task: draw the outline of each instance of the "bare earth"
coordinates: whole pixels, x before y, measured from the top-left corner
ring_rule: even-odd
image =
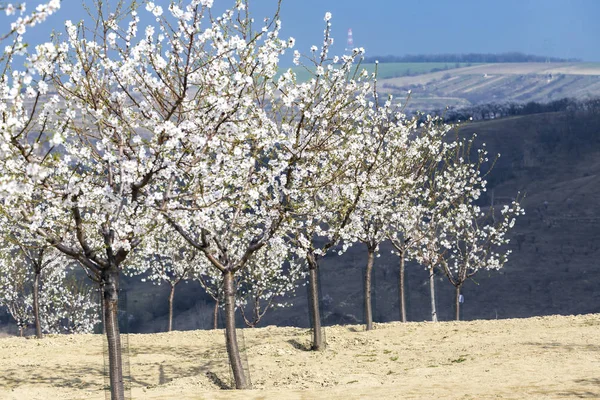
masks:
[[[463,322],[376,324],[375,331],[365,332],[362,326],[338,326],[326,328],[327,350],[317,353],[306,351],[311,337],[308,329],[271,327],[239,330],[244,339],[253,390],[245,391],[224,390],[232,381],[227,367],[223,331],[193,331],[146,335],[129,335],[129,360],[131,367],[131,396],[136,399],[486,399],[513,399],[600,398],[600,314],[578,316],[556,316],[521,319]],[[51,337],[43,339],[0,338],[0,399],[104,399],[103,337],[98,335]]]

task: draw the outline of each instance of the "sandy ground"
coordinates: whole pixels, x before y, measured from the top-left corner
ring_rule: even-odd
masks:
[[[375,330],[366,333],[361,326],[338,326],[326,328],[327,350],[317,353],[305,350],[310,340],[310,330],[272,327],[241,330],[253,389],[248,391],[225,390],[232,383],[226,360],[223,331],[193,331],[146,335],[129,335],[129,359],[131,375],[131,396],[135,399],[467,399],[513,399],[600,398],[600,314],[579,316],[556,316],[521,319],[462,322],[376,324]],[[0,399],[105,399],[104,383],[103,338],[99,335],[49,337],[39,340],[31,338],[0,338]]]

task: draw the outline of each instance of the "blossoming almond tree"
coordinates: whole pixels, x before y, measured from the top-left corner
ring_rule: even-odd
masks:
[[[13,233],[2,238],[6,241],[4,246],[0,247],[0,270],[8,276],[12,276],[7,272],[11,270],[15,277],[19,277],[13,282],[24,284],[21,278],[32,277],[24,280],[31,286],[30,290],[23,291],[23,294],[27,293],[31,293],[32,297],[31,309],[35,328],[36,337],[42,339],[42,324],[40,316],[40,286],[42,278],[42,274],[46,275],[51,274],[52,270],[57,269],[60,263],[64,263],[67,260],[59,254],[45,243],[40,244],[30,240],[26,242]],[[9,277],[6,283],[10,286],[12,279]],[[28,271],[19,271],[24,269]]]
[[[9,313],[15,321],[19,331],[19,335],[23,336],[24,332],[31,323],[35,322],[33,310],[33,300],[31,295],[32,283],[32,274],[30,269],[26,268],[19,262],[17,262],[9,256],[10,263],[4,255],[0,259],[2,274],[0,274],[0,306],[6,307]]]
[[[480,174],[481,165],[487,160],[485,151],[481,148],[477,153],[477,158],[476,162],[471,162],[462,155],[470,154],[475,136],[470,139],[458,139],[445,147],[447,151],[441,154],[438,165],[432,169],[424,183],[421,201],[423,213],[417,223],[416,230],[420,239],[414,250],[415,259],[428,269],[429,276],[432,322],[438,322],[435,295],[435,273],[445,258],[451,246],[449,241],[450,233],[449,227],[455,224],[460,224],[459,219],[464,215],[458,212],[457,204],[466,198],[468,202],[476,201],[485,189],[485,182]]]
[[[446,153],[454,146],[453,142],[448,140],[448,134],[453,127],[443,123],[441,118],[428,116],[423,121],[419,123],[403,151],[404,157],[396,162],[396,168],[390,167],[388,179],[392,179],[393,194],[386,205],[386,209],[384,229],[389,240],[394,248],[393,252],[399,256],[399,275],[398,286],[400,318],[403,323],[407,321],[405,285],[405,262],[412,257],[410,250],[416,246],[424,237],[424,232],[417,230],[428,208],[424,206],[423,197],[427,181]]]
[[[67,23],[67,40],[41,46],[32,61],[41,77],[50,76],[58,94],[50,113],[54,128],[51,143],[61,148],[61,153],[49,151],[54,157],[40,157],[57,163],[50,170],[46,165],[34,184],[45,194],[51,193],[57,215],[52,223],[31,222],[37,232],[60,250],[83,263],[93,277],[103,285],[113,398],[122,398],[123,389],[116,307],[118,298],[118,279],[122,264],[157,222],[153,209],[158,207],[171,224],[225,276],[226,307],[232,316],[235,308],[232,272],[241,268],[253,252],[263,246],[273,228],[267,222],[272,220],[271,207],[253,208],[257,193],[269,193],[271,172],[278,169],[269,122],[262,117],[261,89],[275,73],[279,54],[288,44],[277,39],[278,23],[272,23],[256,34],[251,32],[251,21],[242,2],[219,18],[212,18],[209,10],[213,1],[192,1],[183,8],[176,3],[170,4],[167,17],[162,7],[148,1],[145,8],[158,20],[138,37],[139,18],[135,10],[130,12],[119,3],[112,13],[98,1],[95,30]],[[237,387],[245,387],[232,317],[228,326],[228,347]],[[230,242],[235,251],[218,260],[204,245],[207,231]],[[189,220],[201,227],[200,238],[184,234]],[[250,218],[255,229],[245,229],[243,222]],[[230,231],[224,231],[224,220],[232,224]],[[192,209],[195,220],[183,215]],[[206,220],[216,223],[206,228]],[[280,192],[275,188],[273,198]]]
[[[307,57],[313,68],[307,67],[312,76],[307,82],[298,84],[292,71],[284,73],[279,82],[282,103],[276,110],[283,131],[287,132],[287,140],[281,144],[293,161],[293,168],[285,179],[289,184],[289,206],[295,220],[289,225],[298,256],[307,260],[309,280],[309,314],[313,333],[312,350],[324,349],[320,318],[318,284],[319,259],[342,239],[343,231],[362,194],[362,189],[370,170],[377,161],[372,155],[382,149],[382,134],[378,134],[378,118],[382,117],[368,100],[374,91],[373,77],[365,72],[360,72],[354,61],[363,54],[363,49],[355,49],[351,55],[329,58],[331,16],[328,12],[325,17],[326,25],[324,41],[319,54],[316,45],[311,50],[314,55]],[[299,63],[301,55],[298,51],[294,57]]]
[[[247,326],[254,327],[259,323],[269,309],[282,308],[290,305],[283,298],[294,293],[300,281],[306,278],[305,260],[296,258],[294,251],[289,249],[290,242],[279,236],[275,236],[262,248],[255,253],[242,271],[236,283],[238,290],[237,298],[238,307]]]
[[[261,31],[253,33],[245,2],[237,2],[235,10],[226,11],[212,26],[193,39],[198,44],[181,46],[193,49],[191,55],[195,58],[188,71],[170,70],[171,77],[190,75],[182,102],[182,110],[177,116],[182,119],[169,135],[177,135],[178,152],[172,154],[174,167],[164,181],[162,195],[164,200],[159,208],[168,223],[222,275],[225,306],[226,343],[236,387],[242,389],[248,386],[238,349],[235,324],[236,293],[234,280],[255,252],[265,246],[284,220],[282,193],[287,162],[278,150],[278,143],[285,138],[268,117],[265,108],[274,96],[272,81],[276,73],[280,54],[289,44],[278,38],[280,24],[277,19],[268,22]],[[190,33],[196,32],[197,28],[189,26]],[[193,23],[199,26],[202,17]]]
[[[364,317],[367,330],[371,330],[373,326],[372,297],[371,292],[372,286],[371,282],[375,256],[379,250],[379,245],[387,238],[385,227],[389,204],[400,194],[397,190],[402,187],[402,179],[409,178],[408,170],[403,171],[408,164],[413,165],[414,160],[405,159],[410,155],[406,152],[410,131],[414,121],[409,121],[400,113],[393,112],[392,101],[390,97],[385,105],[376,107],[381,116],[377,122],[376,132],[385,136],[380,153],[371,163],[365,163],[366,171],[368,178],[363,185],[363,193],[350,217],[350,222],[345,228],[351,241],[357,241],[365,244],[367,251],[367,262],[364,279]]]
[[[122,85],[122,80],[133,73],[129,64],[137,47],[129,46],[122,53],[110,51],[109,36],[116,31],[125,35],[116,22],[122,15],[115,12],[106,18],[99,8],[97,25],[102,31],[88,39],[89,32],[68,22],[66,39],[40,45],[28,57],[29,71],[15,72],[2,82],[1,92],[9,107],[4,108],[0,153],[3,173],[0,179],[4,214],[13,218],[12,223],[30,231],[84,266],[90,277],[102,284],[109,355],[112,398],[123,399],[123,387],[117,309],[121,264],[156,223],[144,202],[155,200],[144,195],[143,189],[150,183],[150,178],[164,167],[160,160],[160,149],[166,147],[164,137],[154,129],[164,121],[164,115],[156,114],[140,118],[146,107],[133,96],[129,85]],[[49,94],[49,84],[53,84],[56,94]],[[144,49],[147,42],[144,37],[138,45]],[[134,22],[128,32],[135,35]],[[43,97],[45,105],[37,106]]]
[[[333,154],[336,145],[344,142],[336,136],[346,137],[352,129],[356,117],[351,111],[359,108],[362,87],[347,79],[353,59],[358,53],[344,59],[341,69],[326,68],[326,48],[313,78],[307,83],[297,83],[293,72],[287,70],[279,79],[275,77],[280,52],[293,45],[293,40],[283,41],[278,38],[279,22],[267,26],[258,34],[249,34],[248,16],[237,16],[238,28],[230,24],[235,11],[224,13],[219,29],[213,32],[217,39],[215,46],[220,54],[236,54],[227,60],[226,68],[214,71],[204,88],[208,102],[202,113],[189,122],[199,127],[180,140],[184,156],[177,160],[177,167],[165,188],[163,213],[168,221],[193,247],[202,252],[223,277],[228,352],[237,388],[247,387],[239,355],[235,333],[235,280],[247,266],[254,254],[265,246],[286,245],[272,240],[290,221],[292,212],[305,194],[299,189],[307,176],[319,169],[318,156],[324,161],[324,154]],[[229,29],[228,40],[220,40],[224,28]],[[246,10],[239,2],[238,15]],[[327,29],[325,44],[330,45]],[[280,267],[276,262],[271,267]]]
[[[20,16],[10,23],[10,29],[6,32],[0,32],[0,43],[11,42],[5,48],[0,60],[0,91],[1,95],[0,112],[0,134],[4,135],[16,125],[22,124],[33,115],[34,111],[29,114],[24,112],[22,98],[17,95],[18,84],[11,86],[10,80],[21,75],[17,72],[13,72],[13,63],[15,55],[23,55],[26,47],[23,36],[28,28],[42,22],[60,8],[60,0],[51,0],[50,2],[38,5],[34,12],[26,15],[26,4],[0,3],[0,11],[10,17],[19,12]],[[41,338],[39,316],[35,318],[36,326],[36,334]],[[6,144],[0,150],[0,157],[6,149]],[[6,227],[5,220],[2,225]]]
[[[142,281],[150,280],[154,285],[168,284],[170,288],[168,300],[168,306],[169,312],[168,316],[167,331],[173,331],[173,305],[176,287],[182,282],[193,279],[197,271],[204,267],[206,263],[199,259],[198,255],[178,233],[168,228],[155,230],[136,251],[136,257],[130,261],[126,273],[130,275],[144,275]]]
[[[41,79],[29,92],[47,90],[46,78],[50,77],[58,93],[48,104],[46,112],[36,121],[43,131],[39,138],[23,135],[32,129],[17,130],[5,141],[12,154],[7,163],[14,173],[4,186],[11,195],[11,206],[32,204],[35,198],[49,198],[53,218],[42,221],[34,215],[26,223],[57,248],[86,265],[90,276],[101,281],[105,295],[113,398],[122,398],[122,378],[116,310],[120,266],[155,223],[151,209],[156,205],[172,225],[224,275],[225,281],[228,349],[237,387],[246,387],[236,342],[233,315],[235,308],[234,273],[243,267],[253,252],[264,246],[283,218],[280,212],[282,180],[277,180],[284,165],[275,151],[283,136],[277,133],[264,111],[266,101],[274,97],[266,88],[276,73],[279,54],[290,44],[278,39],[279,22],[268,23],[259,33],[253,33],[244,2],[236,2],[236,8],[214,19],[209,12],[212,1],[192,1],[186,8],[172,3],[167,18],[161,6],[148,2],[145,9],[158,19],[157,26],[147,26],[141,39],[137,39],[138,15],[132,10],[128,26],[122,29],[125,10],[107,11],[102,3],[98,2],[95,30],[67,23],[67,40],[41,46],[31,60]],[[188,235],[186,222],[192,222],[201,229]],[[38,143],[36,154],[29,151],[30,141]],[[23,189],[27,186],[38,190],[34,195]],[[21,171],[32,172],[23,178]]]
[[[501,217],[496,223],[491,215],[495,211],[492,207],[487,214],[482,212],[479,207],[466,199],[458,204],[453,223],[448,229],[449,233],[450,250],[441,262],[441,268],[448,280],[455,288],[455,319],[460,320],[460,298],[462,286],[466,280],[472,277],[481,269],[492,270],[497,270],[503,267],[512,251],[502,249],[510,241],[505,237],[509,230],[513,228],[517,217],[525,213],[518,198],[509,205],[505,205],[500,211]]]
[[[380,164],[372,172],[371,178],[365,187],[364,194],[351,218],[352,224],[348,225],[353,239],[365,244],[367,248],[367,262],[364,286],[364,304],[366,329],[371,330],[373,322],[371,299],[371,279],[375,256],[381,242],[390,238],[400,256],[401,261],[400,276],[400,306],[405,320],[405,314],[403,286],[404,260],[406,249],[414,238],[414,233],[406,230],[416,219],[417,211],[411,208],[421,192],[421,187],[429,169],[436,164],[440,152],[444,148],[443,141],[449,128],[434,119],[429,119],[424,123],[418,124],[418,118],[407,120],[405,116],[399,113],[388,118],[380,129],[387,131],[384,148],[382,152]],[[390,109],[391,99],[385,104],[385,108]]]
[[[89,288],[73,283],[74,277],[70,273],[69,260],[61,253],[44,243],[39,247],[35,247],[33,242],[24,243],[16,239],[13,232],[0,248],[0,305],[6,306],[17,323],[21,336],[29,324],[33,323],[37,337],[41,338],[43,333],[90,333],[97,322],[97,305],[92,292]]]
[[[61,333],[72,334],[93,333],[96,325],[100,322],[98,310],[97,291],[94,286],[77,278],[72,270],[79,267],[72,262],[69,264],[63,263],[60,267],[51,269],[44,279],[43,286],[40,297],[40,310],[43,331],[55,334]]]

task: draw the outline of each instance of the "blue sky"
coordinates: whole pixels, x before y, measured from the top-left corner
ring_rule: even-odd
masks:
[[[282,8],[283,36],[295,36],[298,49],[305,51],[313,44],[320,44],[324,25],[323,16],[326,11],[332,12],[333,35],[336,41],[334,53],[342,53],[346,43],[347,29],[352,28],[354,37],[354,45],[365,47],[368,56],[390,55],[481,52],[494,53],[512,51],[568,58],[580,58],[586,61],[600,61],[600,0],[362,0],[284,0]],[[27,40],[34,43],[46,40],[52,28],[60,29],[65,19],[78,20],[86,17],[80,0],[63,0],[60,12],[52,16],[48,23],[31,30]],[[272,14],[277,0],[250,0],[251,10],[257,21]],[[219,8],[232,5],[234,0],[215,0],[215,6]],[[28,0],[28,9],[32,10],[39,1]],[[155,0],[155,3],[166,6],[170,1]],[[0,26],[6,21],[5,17],[0,17]]]

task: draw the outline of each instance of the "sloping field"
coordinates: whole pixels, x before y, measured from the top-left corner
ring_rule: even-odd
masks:
[[[401,97],[405,96],[407,91],[411,89],[413,100],[410,108],[425,110],[439,108],[439,103],[447,103],[442,107],[495,102],[546,102],[566,97],[583,99],[600,96],[600,63],[501,63],[479,65],[413,76],[407,76],[380,80],[382,92],[393,93]]]
[[[306,351],[310,335],[307,329],[270,327],[243,330],[250,375],[254,389],[247,391],[224,390],[230,385],[222,331],[192,331],[163,334],[129,335],[132,398],[141,399],[469,399],[525,399],[600,398],[600,314],[578,316],[556,316],[519,319],[461,322],[376,324],[375,331],[365,332],[361,326],[335,326],[326,329],[327,350],[317,353]],[[18,338],[0,338],[0,399],[104,399],[102,340],[100,335],[50,337],[42,340]]]
[[[456,70],[457,74],[470,74],[474,73],[491,74],[516,74],[520,75],[527,74],[536,74],[540,75],[555,74],[590,75],[600,75],[600,63],[497,63],[495,64],[487,64],[475,66],[468,71],[463,68]]]

